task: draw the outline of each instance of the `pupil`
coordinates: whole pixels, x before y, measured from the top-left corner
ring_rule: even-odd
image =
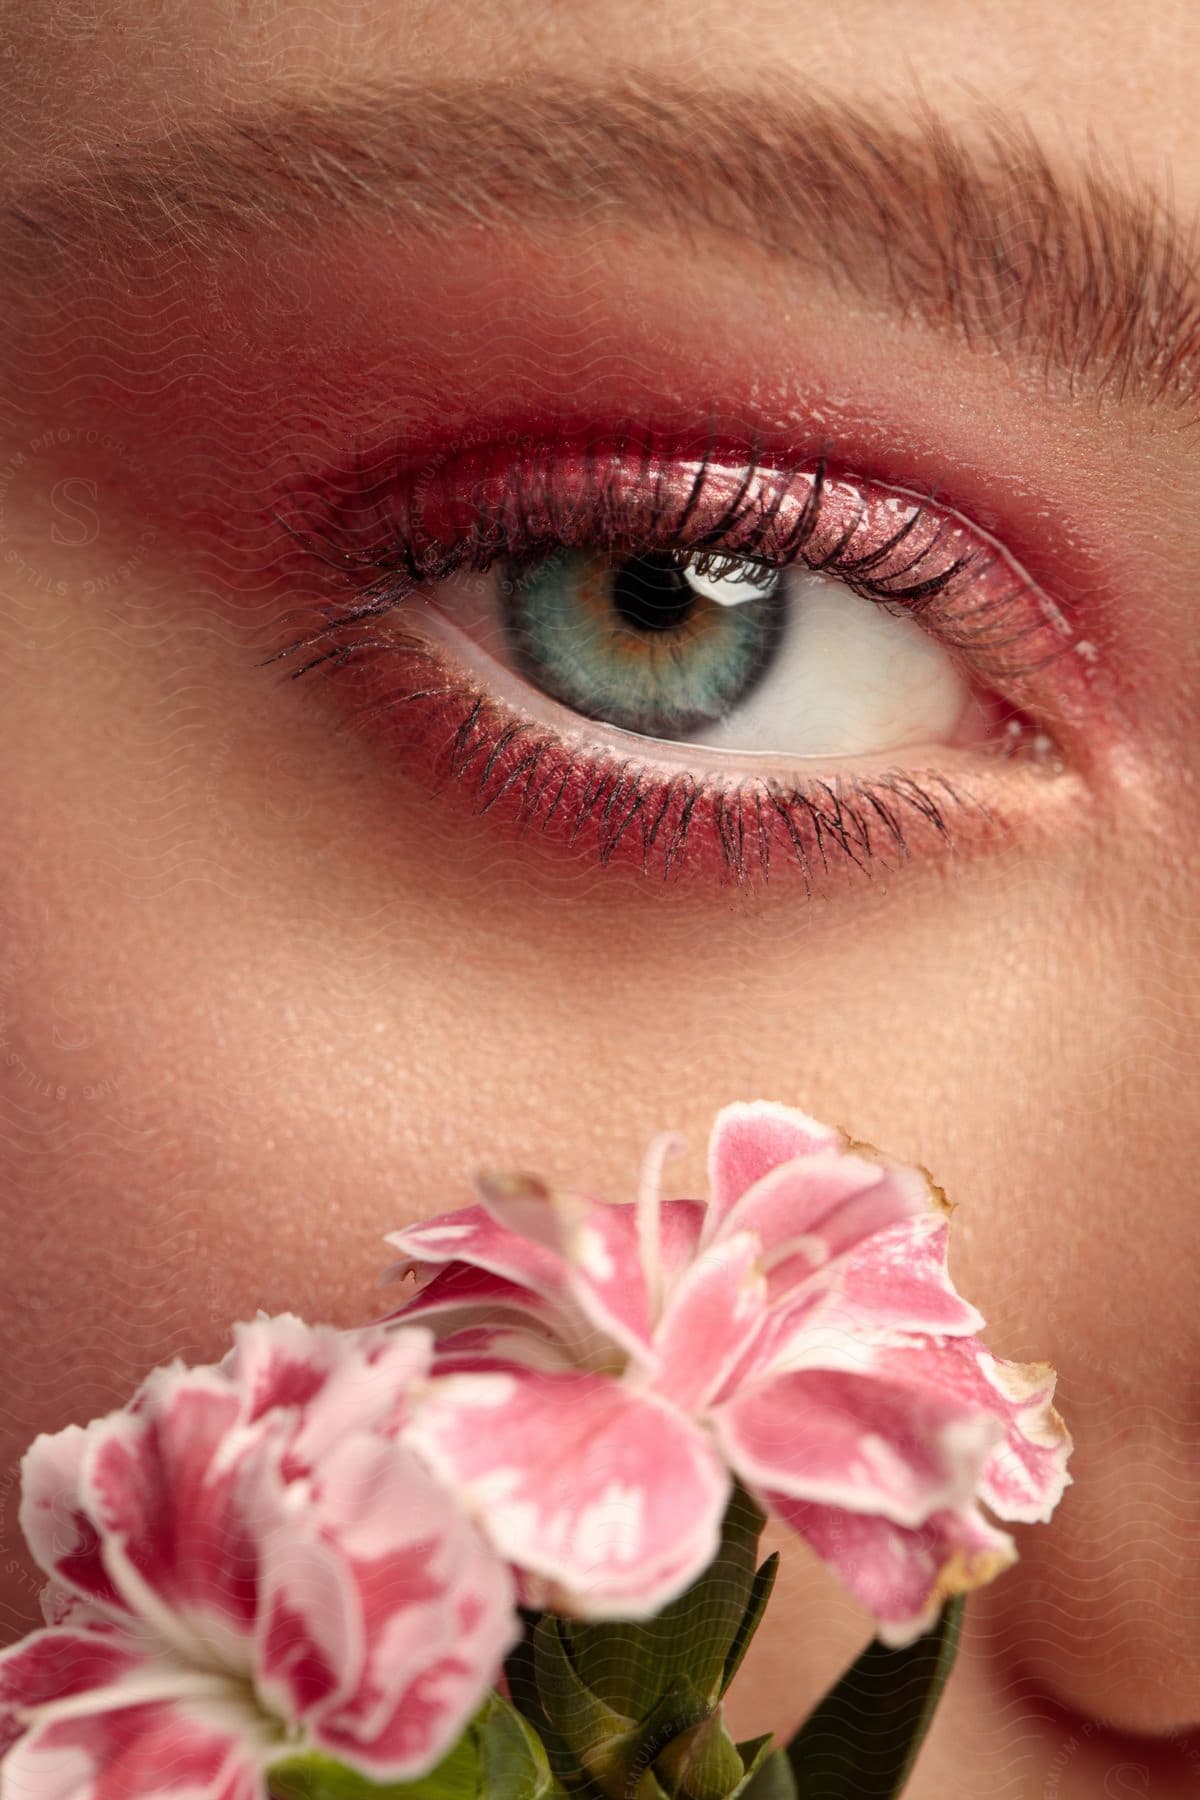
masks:
[[[685,620],[695,604],[697,596],[686,580],[676,558],[669,552],[645,554],[618,564],[614,570],[612,586],[612,602],[619,619],[645,632],[668,631],[676,628]]]

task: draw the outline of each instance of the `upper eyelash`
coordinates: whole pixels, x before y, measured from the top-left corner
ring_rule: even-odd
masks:
[[[785,466],[757,450],[723,459],[710,435],[697,462],[691,488],[678,507],[667,502],[664,483],[671,450],[661,449],[659,473],[648,498],[638,499],[636,528],[613,500],[621,468],[613,453],[615,443],[640,460],[640,477],[647,474],[658,443],[648,429],[583,441],[552,437],[539,443],[540,459],[513,453],[501,518],[493,514],[444,543],[420,537],[413,502],[414,488],[443,474],[439,458],[426,467],[362,453],[338,475],[301,483],[287,496],[293,515],[279,522],[357,595],[350,603],[326,599],[324,623],[275,654],[280,658],[312,653],[291,671],[298,676],[323,663],[341,663],[378,640],[356,641],[346,633],[395,609],[422,590],[461,570],[484,571],[501,557],[529,560],[572,542],[600,552],[687,551],[702,573],[719,574],[757,564],[767,579],[782,567],[799,566],[837,578],[865,599],[920,617],[938,608],[937,635],[948,647],[969,657],[983,677],[1021,683],[1070,647],[1060,639],[1039,655],[1028,654],[1032,639],[1044,636],[1025,604],[1026,587],[1017,576],[984,606],[952,610],[938,604],[987,552],[982,548],[936,567],[947,523],[966,524],[929,497],[893,488],[912,504],[907,517],[887,541],[857,555],[850,551],[862,515],[851,517],[831,551],[817,558],[805,555],[822,524],[830,452]],[[719,516],[699,532],[692,527],[715,468],[741,468],[742,482]],[[872,574],[935,510],[942,522],[910,560],[880,577]],[[584,480],[566,504],[550,483],[555,458],[568,452],[582,461]],[[811,472],[811,490],[790,531],[781,537],[776,529],[790,485]],[[776,483],[775,504],[755,510],[746,499],[762,481]]]
[[[712,573],[723,564],[760,562],[765,574],[799,563],[858,585],[872,596],[902,600],[932,598],[964,567],[962,559],[938,574],[937,580],[911,591],[867,580],[867,572],[925,516],[915,495],[911,516],[887,544],[857,558],[836,554],[805,563],[804,550],[817,528],[829,464],[825,455],[816,459],[811,503],[788,538],[765,554],[789,483],[808,466],[804,461],[791,471],[752,457],[745,461],[742,486],[721,515],[703,532],[691,537],[687,529],[718,456],[710,448],[700,461],[689,495],[676,518],[662,501],[662,481],[636,535],[612,527],[611,488],[586,483],[585,494],[548,529],[532,530],[528,487],[517,480],[510,491],[510,530],[503,539],[464,535],[436,562],[415,557],[411,526],[402,508],[390,507],[378,482],[355,489],[352,480],[344,498],[325,497],[326,522],[310,529],[310,542],[323,544],[345,572],[402,573],[414,588],[434,583],[465,567],[481,573],[500,556],[516,549],[530,553],[562,544],[581,513],[587,517],[593,547],[602,551],[688,549],[701,572]],[[756,481],[779,476],[775,509],[754,517],[747,528],[746,496]],[[906,573],[937,552],[938,538],[925,545]],[[374,545],[362,543],[362,527],[370,523],[379,534]],[[557,497],[545,486],[539,495],[552,514]],[[352,524],[347,501],[361,503],[361,521]],[[844,551],[853,537],[855,521],[846,529],[839,548]],[[601,459],[592,446],[591,468],[599,468]]]

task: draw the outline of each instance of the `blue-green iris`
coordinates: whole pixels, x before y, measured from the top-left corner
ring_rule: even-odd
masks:
[[[558,551],[529,570],[510,570],[503,584],[506,625],[523,673],[551,696],[582,714],[640,734],[681,738],[716,724],[744,699],[769,665],[779,642],[784,606],[781,578],[769,579],[760,594],[737,605],[723,605],[696,592],[687,580],[685,556],[662,552],[616,560],[598,553]]]

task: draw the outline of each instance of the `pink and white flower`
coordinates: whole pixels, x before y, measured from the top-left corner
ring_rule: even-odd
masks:
[[[392,1319],[431,1325],[438,1339],[431,1382],[408,1430],[408,1440],[468,1507],[521,1578],[526,1599],[592,1618],[650,1617],[712,1561],[734,1475],[775,1515],[799,1532],[873,1614],[882,1641],[901,1647],[930,1626],[946,1597],[988,1581],[1016,1558],[1015,1544],[981,1510],[1021,1522],[1048,1519],[1067,1484],[1071,1438],[1051,1403],[1056,1378],[1048,1365],[1003,1362],[977,1339],[984,1318],[957,1293],[946,1268],[949,1203],[920,1171],[892,1164],[798,1112],[761,1101],[727,1107],[717,1116],[709,1144],[709,1200],[659,1198],[661,1166],[674,1141],[661,1138],[651,1150],[636,1204],[551,1193],[530,1177],[478,1179],[479,1203],[391,1236],[420,1287]]]
[[[24,1458],[21,1521],[32,1552],[51,1579],[42,1596],[47,1626],[0,1655],[0,1744],[4,1792],[25,1800],[128,1800],[128,1796],[186,1796],[186,1800],[261,1800],[270,1764],[307,1750],[320,1751],[380,1781],[423,1774],[457,1740],[519,1633],[510,1572],[401,1439],[411,1389],[427,1372],[432,1338],[424,1328],[343,1333],[286,1315],[238,1326],[233,1350],[215,1367],[157,1369],[122,1412],[36,1440]]]

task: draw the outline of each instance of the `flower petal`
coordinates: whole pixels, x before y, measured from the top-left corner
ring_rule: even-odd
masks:
[[[1000,1359],[976,1339],[949,1338],[884,1345],[876,1353],[880,1370],[891,1379],[958,1398],[968,1404],[988,1409],[1000,1419],[1004,1432],[986,1462],[979,1484],[979,1495],[1002,1519],[1026,1522],[1048,1521],[1066,1488],[1074,1481],[1065,1468],[1074,1445],[1065,1423],[1052,1404],[1057,1377],[1046,1363],[1020,1363]]]
[[[835,1282],[828,1303],[844,1313],[848,1330],[889,1328],[940,1335],[964,1336],[976,1333],[987,1324],[982,1314],[956,1291],[947,1267],[949,1220],[944,1214],[925,1213],[878,1232],[858,1244],[830,1270]]]
[[[729,1374],[726,1390],[798,1367],[841,1366],[842,1358],[836,1347],[843,1342],[850,1351],[890,1332],[968,1335],[985,1324],[983,1316],[956,1292],[945,1264],[949,1220],[929,1212],[903,1221],[871,1236],[813,1272],[770,1306],[764,1325]],[[875,1359],[867,1353],[867,1367]]]
[[[499,1220],[481,1206],[471,1206],[420,1222],[388,1235],[384,1240],[404,1253],[397,1270],[416,1266],[419,1274],[425,1269],[456,1262],[467,1263],[499,1275],[545,1299],[562,1300],[567,1282],[560,1254],[517,1232],[508,1220]]]
[[[89,1430],[71,1424],[57,1433],[38,1435],[25,1453],[21,1464],[22,1492],[18,1521],[37,1564],[64,1590],[96,1603],[115,1617],[129,1616],[129,1609],[104,1565],[100,1536],[80,1497],[83,1462],[89,1441]]]
[[[675,1285],[691,1264],[699,1247],[706,1217],[706,1208],[703,1202],[685,1198],[672,1198],[659,1201],[659,1245],[660,1269],[665,1299],[669,1299]]]
[[[393,1328],[376,1325],[354,1333],[338,1332],[339,1351],[320,1392],[295,1423],[286,1453],[291,1472],[316,1469],[338,1453],[338,1446],[351,1434],[369,1431],[387,1437],[395,1436],[407,1417],[409,1391],[428,1374],[433,1350],[433,1334],[426,1325],[420,1324]]]
[[[49,1702],[97,1688],[108,1688],[143,1667],[147,1659],[145,1650],[123,1633],[50,1628],[36,1631],[0,1653],[0,1755],[26,1731],[25,1712]]]
[[[283,1719],[307,1718],[352,1696],[362,1677],[366,1654],[365,1629],[351,1572],[338,1544],[320,1534],[311,1513],[299,1513],[284,1527],[288,1507],[283,1485],[274,1469],[259,1464],[246,1472],[250,1479],[244,1483],[244,1504],[262,1544],[260,1598],[254,1633],[255,1684],[264,1702]]]
[[[767,1285],[759,1261],[759,1243],[753,1234],[743,1233],[719,1240],[703,1251],[679,1281],[653,1339],[659,1369],[652,1380],[653,1391],[688,1413],[697,1410],[719,1389],[726,1374],[745,1354],[765,1315]]]
[[[630,1203],[603,1203],[575,1193],[552,1190],[528,1177],[477,1177],[477,1187],[491,1216],[561,1259],[571,1293],[590,1325],[640,1360],[648,1359],[651,1310],[637,1207]],[[596,1349],[590,1358],[585,1351],[579,1360],[586,1363],[604,1352]]]
[[[543,1295],[519,1283],[468,1262],[454,1261],[436,1269],[414,1292],[405,1298],[388,1320],[418,1321],[428,1324],[440,1339],[443,1333],[477,1321],[494,1322],[499,1314],[529,1318],[543,1325],[553,1318],[553,1308]]]
[[[269,1745],[244,1736],[239,1710],[210,1702],[199,1712],[183,1703],[157,1703],[124,1707],[95,1716],[55,1721],[30,1731],[11,1750],[3,1763],[4,1793],[30,1800],[132,1800],[260,1800],[264,1792],[262,1769]]]
[[[131,1611],[156,1629],[180,1654],[204,1661],[204,1639],[236,1639],[248,1633],[256,1611],[257,1546],[246,1530],[237,1499],[237,1462],[222,1454],[241,1413],[240,1397],[216,1369],[175,1372],[156,1387],[154,1412],[115,1414],[93,1425],[80,1488],[88,1511],[105,1540],[104,1563]],[[255,1440],[263,1435],[261,1425],[245,1428]]]
[[[991,1581],[1017,1559],[1012,1537],[992,1526],[975,1506],[937,1511],[917,1528],[908,1528],[883,1518],[776,1495],[763,1495],[769,1510],[804,1538],[853,1595],[874,1615],[877,1636],[888,1646],[902,1649],[932,1627],[946,1599]]]
[[[745,1192],[726,1217],[720,1235],[745,1229],[757,1233],[770,1277],[770,1300],[775,1302],[832,1259],[851,1250],[878,1233],[913,1218],[945,1214],[929,1181],[916,1169],[878,1163],[840,1149],[823,1149],[772,1170]]]
[[[585,1213],[573,1222],[566,1246],[572,1286],[580,1305],[590,1321],[629,1354],[644,1363],[650,1360],[651,1306],[646,1274],[642,1264],[635,1204],[629,1203],[606,1204],[592,1201]]]
[[[338,1333],[329,1326],[312,1327],[291,1313],[234,1324],[234,1345],[219,1366],[239,1394],[243,1421],[250,1425],[270,1410],[281,1407],[305,1407],[319,1394],[331,1371],[342,1360]],[[159,1389],[165,1389],[168,1405],[171,1386],[181,1373],[178,1364],[154,1372],[143,1385],[144,1392],[157,1401]]]
[[[742,1195],[773,1168],[821,1149],[838,1148],[844,1144],[843,1135],[796,1110],[772,1102],[760,1101],[731,1104],[718,1112],[710,1134],[708,1149],[709,1197],[705,1241],[714,1235]]]
[[[447,1507],[445,1492],[407,1448],[364,1439],[347,1446],[336,1466],[328,1469],[317,1507],[318,1528],[336,1538],[354,1582],[368,1648],[367,1666],[347,1701],[312,1718],[313,1732],[325,1749],[384,1781],[406,1780],[425,1772],[457,1741],[506,1654],[520,1636],[512,1577],[470,1522]]]
[[[748,1486],[866,1513],[878,1513],[902,1525],[915,1526],[940,1508],[965,1502],[973,1495],[984,1463],[1004,1430],[998,1418],[974,1405],[928,1388],[907,1387],[877,1375],[825,1368],[788,1373],[736,1392],[712,1413],[713,1427],[730,1463]]]
[[[466,1370],[503,1369],[511,1368],[568,1371],[578,1368],[578,1361],[560,1341],[524,1324],[501,1318],[494,1324],[465,1325],[438,1338],[433,1373],[440,1375]]]
[[[405,1436],[473,1513],[502,1556],[550,1586],[561,1608],[592,1618],[642,1618],[654,1615],[705,1567],[716,1551],[731,1479],[703,1434],[672,1407],[601,1375],[580,1373],[568,1376],[491,1374],[449,1376],[434,1382]]]

